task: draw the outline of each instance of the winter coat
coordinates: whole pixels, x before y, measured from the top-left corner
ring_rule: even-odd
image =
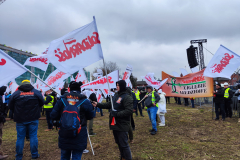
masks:
[[[148,96],[145,100],[145,106],[148,108],[153,107],[152,97],[152,93],[150,94],[148,94]],[[156,105],[158,103],[160,99],[160,97],[157,92],[154,92],[155,100]]]
[[[109,122],[110,130],[114,130],[119,131],[128,132],[130,128],[130,116],[132,115],[133,111],[133,102],[132,93],[130,90],[126,90],[126,91],[116,93],[113,98],[113,105],[115,110],[117,110],[117,115],[115,118],[116,123],[115,125],[111,125],[112,120],[113,116],[110,114],[109,118]],[[97,107],[103,109],[111,109],[111,102],[106,102],[108,103],[98,103]]]
[[[14,92],[10,98],[9,102],[9,106],[10,110],[12,110],[14,114],[14,121],[18,123],[25,122],[27,122],[37,120],[40,118],[41,107],[43,106],[44,102],[42,94],[37,90],[30,84],[23,84],[25,85],[21,85],[16,92]]]
[[[62,98],[63,98],[70,101],[70,98],[69,99],[67,98],[71,96],[72,99],[74,97],[80,101],[84,101],[80,107],[80,114],[81,130],[79,134],[74,138],[64,138],[59,136],[58,141],[59,139],[58,146],[59,144],[59,148],[66,150],[76,150],[83,151],[87,146],[87,120],[89,120],[93,118],[94,114],[94,108],[90,102],[89,100],[86,100],[86,96],[81,94],[79,93],[81,92],[72,91],[69,93],[67,93],[60,97],[60,100],[57,101],[50,115],[52,120],[59,120],[61,117],[61,115],[65,106],[64,105],[61,99]]]
[[[167,112],[166,109],[166,101],[165,97],[166,93],[162,92],[160,95],[160,101],[158,103],[159,107],[158,105],[158,109],[157,114],[162,113],[166,113]]]
[[[224,97],[225,102],[233,103],[232,102],[233,92],[230,88],[228,92],[229,93],[229,97],[227,98]],[[224,94],[225,92],[226,88],[225,90],[224,88]]]
[[[216,93],[214,93],[214,98],[213,99],[215,103],[224,103],[224,90],[221,88],[215,90]]]

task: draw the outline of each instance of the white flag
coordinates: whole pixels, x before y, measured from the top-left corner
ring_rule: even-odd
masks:
[[[95,17],[92,22],[73,31],[58,39],[52,41],[49,46],[47,54],[50,61],[53,65],[61,71],[72,74],[77,71],[78,68],[83,68],[92,64],[102,59],[103,59],[103,55],[99,37],[95,20]]]
[[[106,76],[105,76],[101,78],[88,83],[81,86],[82,89],[108,89],[108,85]],[[119,79],[119,77],[118,70],[114,71],[109,74],[108,75],[108,79],[110,87],[111,88],[116,88],[116,83]]]
[[[29,57],[24,64],[24,66],[29,65],[27,66],[32,66],[40,69],[44,71],[46,71],[48,67],[49,62],[47,56],[47,54],[45,54],[41,55],[32,57]]]
[[[222,45],[221,44],[217,51],[214,55],[209,63],[206,68],[204,72],[203,76],[208,77],[214,77],[212,78],[219,77],[223,77],[231,79],[231,76],[234,72],[240,65],[240,56],[228,49]]]
[[[21,75],[27,71],[29,70],[26,68],[18,62],[12,58],[7,54],[4,51],[0,50],[0,74],[1,72],[0,81],[0,86],[2,86]]]
[[[103,99],[102,93],[99,89],[96,94],[98,104],[99,103],[101,103]]]
[[[92,74],[94,75],[93,76],[97,79],[101,78],[103,75],[103,71],[101,69],[97,69],[97,72]]]
[[[162,81],[161,82],[154,79],[154,73],[148,73],[145,77],[141,77],[145,79],[146,83],[154,88],[159,89],[167,80],[167,78]]]
[[[123,76],[123,79],[121,80],[125,80],[127,87],[128,87],[132,88],[132,84],[130,80],[130,76],[132,72],[132,70],[133,70],[131,65],[128,64]]]
[[[76,77],[75,76],[75,81],[77,82],[81,82],[80,81],[84,84],[86,84],[88,81],[84,70],[82,69],[84,68],[80,69]]]
[[[64,80],[69,77],[70,77],[70,74],[66,73],[63,72],[58,70],[57,68],[56,70],[49,75],[45,81],[45,83],[46,83],[50,86],[54,88],[55,87],[60,86],[58,85],[64,81],[62,80]],[[46,85],[45,87],[47,87]]]

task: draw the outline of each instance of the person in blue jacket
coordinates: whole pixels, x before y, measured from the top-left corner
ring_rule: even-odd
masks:
[[[65,107],[61,99],[66,99],[71,105],[72,98],[76,98],[74,99],[77,103],[77,101],[84,101],[80,107],[80,114],[81,130],[79,134],[76,137],[72,138],[64,138],[60,136],[58,140],[59,140],[58,144],[60,149],[61,149],[61,160],[70,160],[71,155],[72,153],[72,160],[81,160],[82,154],[84,149],[86,149],[87,145],[87,136],[88,138],[87,131],[87,120],[89,120],[93,118],[94,114],[94,108],[90,101],[88,100],[87,100],[86,96],[82,95],[80,87],[82,83],[77,83],[79,82],[72,81],[70,84],[70,93],[66,93],[62,96],[60,98],[56,103],[50,115],[53,120],[60,119],[64,108]]]
[[[39,121],[37,120],[40,118],[41,106],[42,108],[44,102],[42,94],[31,85],[29,80],[23,80],[17,91],[14,92],[11,97],[9,101],[9,106],[12,111],[14,115],[14,120],[16,123],[17,136],[16,149],[16,160],[21,160],[23,156],[24,141],[25,139],[27,130],[28,130],[30,141],[30,146],[32,157],[32,159],[36,159],[39,157],[38,150],[38,141],[37,134]]]

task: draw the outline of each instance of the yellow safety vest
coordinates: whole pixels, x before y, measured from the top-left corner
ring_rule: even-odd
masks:
[[[155,99],[156,101],[154,93],[156,91],[152,91],[152,103],[155,103]],[[156,103],[156,107],[158,107],[158,103]]]
[[[140,92],[138,90],[136,94],[135,92],[136,99],[139,100],[140,100]]]
[[[48,104],[44,105],[44,108],[48,109],[49,108],[53,108],[54,97],[50,95],[49,95],[52,99]],[[47,96],[46,98],[45,96],[45,102],[46,100]]]
[[[229,98],[229,92],[230,88],[228,88],[225,90],[224,97],[225,98]]]

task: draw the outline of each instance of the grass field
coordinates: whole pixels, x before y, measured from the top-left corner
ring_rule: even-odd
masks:
[[[144,112],[145,117],[134,117],[136,126],[136,130],[134,132],[134,143],[130,145],[132,155],[134,160],[155,159],[177,160],[180,159],[219,159],[223,160],[228,159],[240,159],[240,127],[237,122],[237,118],[227,118],[225,122],[212,120],[212,113],[209,107],[201,109],[193,109],[175,104],[167,104],[168,113],[166,115],[166,127],[158,127],[158,131],[156,135],[152,136],[149,132],[151,128],[151,124],[148,118],[146,110]],[[83,159],[88,160],[119,160],[119,151],[117,146],[114,142],[112,131],[109,130],[107,110],[104,110],[104,115],[102,118],[98,112],[97,116],[94,120],[94,131],[98,134],[91,138],[96,156],[92,156],[92,152],[83,155]],[[43,132],[47,128],[47,124],[46,120],[40,120],[38,133],[40,160],[53,160],[60,159],[60,150],[58,147],[58,134],[56,130],[48,132]],[[2,148],[5,153],[9,155],[9,160],[15,159],[15,151],[16,133],[15,124],[13,121],[6,121],[3,131],[3,143]],[[30,146],[29,142],[25,142],[24,153],[24,160],[28,160],[31,159]],[[89,144],[87,149],[91,150]]]

